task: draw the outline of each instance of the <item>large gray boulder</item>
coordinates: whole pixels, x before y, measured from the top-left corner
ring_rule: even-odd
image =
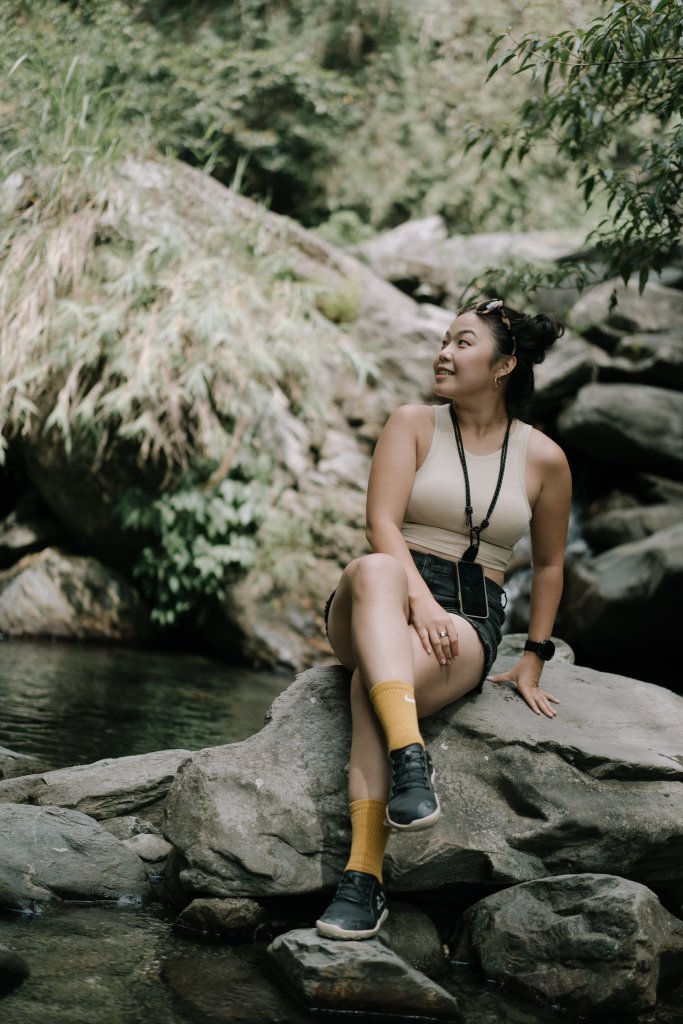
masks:
[[[0,807],[0,906],[17,909],[29,909],[38,904],[62,900],[117,901],[123,899],[141,899],[152,894],[141,860],[93,819],[82,813],[57,807],[37,807],[22,805],[5,804]]]
[[[563,440],[590,458],[660,473],[683,479],[683,395],[674,391],[644,385],[591,383],[581,389],[577,396],[561,414],[556,424]]]
[[[568,331],[548,353],[545,359],[535,370],[535,391],[533,407],[533,416],[546,415],[556,412],[564,401],[577,393],[582,386],[597,379],[599,367],[609,362],[609,357],[601,348]]]
[[[522,262],[540,266],[551,265],[561,258],[575,254],[581,243],[581,235],[575,231],[548,230],[525,232],[490,232],[448,236],[443,218],[436,216],[407,222],[359,245],[356,250],[375,272],[387,280],[408,288],[416,294],[455,308],[464,289],[474,276],[490,267]]]
[[[657,532],[683,522],[683,504],[660,504],[608,510],[593,516],[584,523],[583,532],[585,539],[595,552],[601,552],[620,545],[642,540]]]
[[[322,937],[314,929],[298,929],[278,936],[268,948],[268,956],[289,989],[294,992],[310,1010],[349,1010],[358,1012],[425,1017],[458,1022],[460,1016],[456,999],[436,983],[411,966],[377,938],[365,941],[343,942]]]
[[[639,880],[666,881],[683,877],[683,738],[679,729],[682,699],[657,686],[572,665],[550,665],[544,670],[543,685],[562,699],[557,719],[535,716],[510,686],[486,684],[481,696],[468,697],[424,721],[424,735],[433,754],[444,815],[436,828],[419,834],[391,837],[385,874],[390,890],[404,891],[436,888],[458,882],[510,884],[554,874],[588,871],[616,873]],[[265,729],[243,742],[196,752],[179,770],[168,797],[163,832],[176,849],[174,882],[187,895],[258,897],[311,892],[333,887],[346,861],[349,843],[346,780],[349,747],[348,676],[340,667],[306,671],[274,702]],[[495,670],[502,671],[514,661],[499,657]]]
[[[658,334],[634,334],[623,337],[613,351],[612,358],[604,361],[599,370],[598,379],[604,381],[618,381],[643,383],[679,390],[683,389],[683,323],[677,332]]]
[[[679,512],[676,523],[643,539],[617,546],[595,557],[575,560],[568,567],[563,603],[564,634],[576,650],[580,660],[586,656],[624,664],[648,663],[650,667],[671,662],[671,644],[678,634],[683,580],[683,517]]]
[[[98,761],[94,763],[59,769],[40,774],[28,775],[0,782],[0,803],[28,803],[39,806],[54,805],[79,811],[97,820],[115,818],[144,810],[147,816],[152,810],[158,814],[160,804],[167,794],[179,765],[191,755],[189,750],[179,749]]]
[[[0,631],[10,636],[51,636],[133,641],[143,639],[149,634],[148,614],[137,591],[118,574],[93,558],[70,555],[57,549],[47,548],[38,553],[27,555],[9,569],[0,572]]]
[[[643,333],[668,333],[683,323],[683,292],[677,288],[667,287],[657,282],[651,281],[646,284],[644,291],[640,295],[637,283],[631,282],[625,285],[620,280],[609,280],[587,291],[572,307],[567,317],[568,324],[581,334],[601,329],[616,338],[626,334]],[[612,292],[616,292],[617,305],[610,309]]]
[[[518,994],[580,1014],[598,1012],[636,1014],[655,1005],[660,976],[680,977],[683,966],[683,923],[664,910],[654,893],[643,885],[607,874],[581,874],[534,880],[487,897],[465,911],[452,946],[454,959],[479,965],[488,979],[502,984]]]

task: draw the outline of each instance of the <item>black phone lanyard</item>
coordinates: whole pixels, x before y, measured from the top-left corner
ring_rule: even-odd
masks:
[[[481,532],[489,526],[490,518],[494,510],[501,488],[505,469],[508,445],[512,421],[512,417],[509,417],[502,448],[499,473],[495,492],[487,513],[478,528],[473,525],[473,508],[471,502],[470,486],[464,447],[458,421],[451,402],[449,410],[454,429],[456,442],[465,480],[466,498],[465,517],[470,533],[470,545],[461,557],[463,561],[474,562],[479,550]]]

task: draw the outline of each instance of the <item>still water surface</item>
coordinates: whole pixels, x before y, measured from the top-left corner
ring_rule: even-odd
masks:
[[[248,946],[202,945],[176,935],[171,928],[173,914],[160,904],[123,908],[61,904],[36,915],[0,912],[0,941],[27,959],[32,977],[0,1001],[0,1024],[305,1024],[313,1019],[290,1000],[265,966],[267,938]],[[245,670],[197,656],[55,642],[4,642],[0,642],[0,746],[39,756],[56,767],[170,748],[196,748],[240,740],[258,730],[271,701],[290,683],[289,677]],[[575,1018],[534,1007],[483,983],[475,973],[455,973],[443,983],[460,999],[462,1024],[579,1024]],[[637,1024],[683,1024],[681,990],[665,995],[654,1013],[641,1018]],[[368,1019],[357,1013],[335,1016],[341,1024],[361,1024]]]
[[[57,767],[172,748],[193,749],[241,740],[262,727],[265,712],[275,698],[291,681],[291,677],[247,670],[195,655],[54,642],[3,641],[0,645],[0,746],[41,757]]]

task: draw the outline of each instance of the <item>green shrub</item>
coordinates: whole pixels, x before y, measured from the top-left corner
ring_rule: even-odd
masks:
[[[155,497],[143,491],[130,491],[121,500],[119,510],[122,526],[154,539],[143,547],[134,572],[143,592],[152,604],[152,619],[163,626],[173,625],[179,617],[195,610],[211,599],[223,600],[231,585],[254,564],[257,548],[256,533],[265,516],[267,506],[265,485],[256,481],[245,482],[228,479],[209,491],[193,486]]]

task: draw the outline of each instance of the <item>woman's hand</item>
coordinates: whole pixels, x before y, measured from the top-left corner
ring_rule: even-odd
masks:
[[[507,672],[494,676],[487,676],[488,680],[494,684],[511,681],[533,712],[538,715],[543,714],[550,718],[556,717],[556,711],[552,708],[551,703],[560,704],[559,699],[540,688],[539,683],[542,666],[534,663],[538,661],[536,654],[525,655]]]
[[[458,656],[458,633],[452,618],[439,603],[429,595],[409,598],[410,612],[410,622],[416,630],[425,650],[428,654],[435,653],[440,665],[445,665]]]

